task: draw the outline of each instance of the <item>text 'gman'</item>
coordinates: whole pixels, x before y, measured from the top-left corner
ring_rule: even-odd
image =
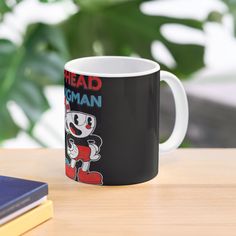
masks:
[[[102,86],[102,82],[100,78],[92,76],[89,76],[77,75],[73,73],[66,71],[64,72],[65,82],[65,83],[76,89],[81,88],[85,90],[92,91],[98,91],[100,90]],[[100,108],[102,105],[102,96],[100,95],[96,95],[86,94],[78,92],[73,91],[73,89],[71,89],[67,88],[66,90],[65,88],[65,94],[67,101],[72,102],[76,102],[77,104],[82,106],[85,105],[89,107],[93,107],[96,106]]]

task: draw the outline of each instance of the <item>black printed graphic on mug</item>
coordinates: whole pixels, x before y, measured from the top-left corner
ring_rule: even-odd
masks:
[[[85,112],[80,111],[80,109],[97,105],[99,108],[101,105],[101,96],[96,96],[92,94],[87,94],[83,92],[86,90],[96,91],[101,88],[100,78],[94,77],[75,76],[73,73],[65,72],[65,83],[72,87],[65,90],[65,120],[66,142],[66,152],[67,156],[66,163],[66,172],[67,176],[80,182],[101,185],[103,184],[103,177],[101,173],[96,171],[90,171],[90,164],[97,161],[101,158],[100,151],[102,144],[102,139],[99,135],[95,134],[97,122],[95,115]],[[80,88],[82,92],[74,92],[72,88]],[[69,101],[76,107],[76,110],[72,110]]]

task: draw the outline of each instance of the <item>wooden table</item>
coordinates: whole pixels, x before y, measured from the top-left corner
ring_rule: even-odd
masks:
[[[49,198],[53,200],[55,209],[55,217],[31,231],[25,235],[38,236],[54,235],[59,236],[82,235],[107,235],[111,236],[122,235],[130,236],[135,235],[159,236],[166,235],[182,236],[223,235],[236,235],[236,149],[182,149],[160,157],[160,171],[158,177],[146,183],[129,186],[114,187],[94,186],[76,183],[64,176],[64,159],[63,150],[0,150],[0,174],[44,181],[49,183],[50,194]]]

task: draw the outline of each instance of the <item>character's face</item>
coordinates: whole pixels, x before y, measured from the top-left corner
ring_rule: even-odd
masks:
[[[83,138],[88,136],[94,131],[96,124],[96,118],[93,116],[92,115],[80,112],[67,112],[66,115],[65,119],[66,123],[66,127],[74,137]]]

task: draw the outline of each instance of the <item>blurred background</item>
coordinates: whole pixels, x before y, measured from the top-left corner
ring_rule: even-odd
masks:
[[[0,146],[9,148],[26,147],[64,147],[64,117],[63,66],[66,61],[78,57],[94,55],[128,55],[149,58],[157,61],[163,69],[173,72],[182,80],[188,95],[190,110],[190,121],[187,136],[182,147],[236,147],[236,0],[158,0],[154,1],[132,0],[8,0],[1,0],[0,5]],[[161,90],[161,140],[165,140],[169,136],[174,124],[174,107],[172,95],[163,83]]]

